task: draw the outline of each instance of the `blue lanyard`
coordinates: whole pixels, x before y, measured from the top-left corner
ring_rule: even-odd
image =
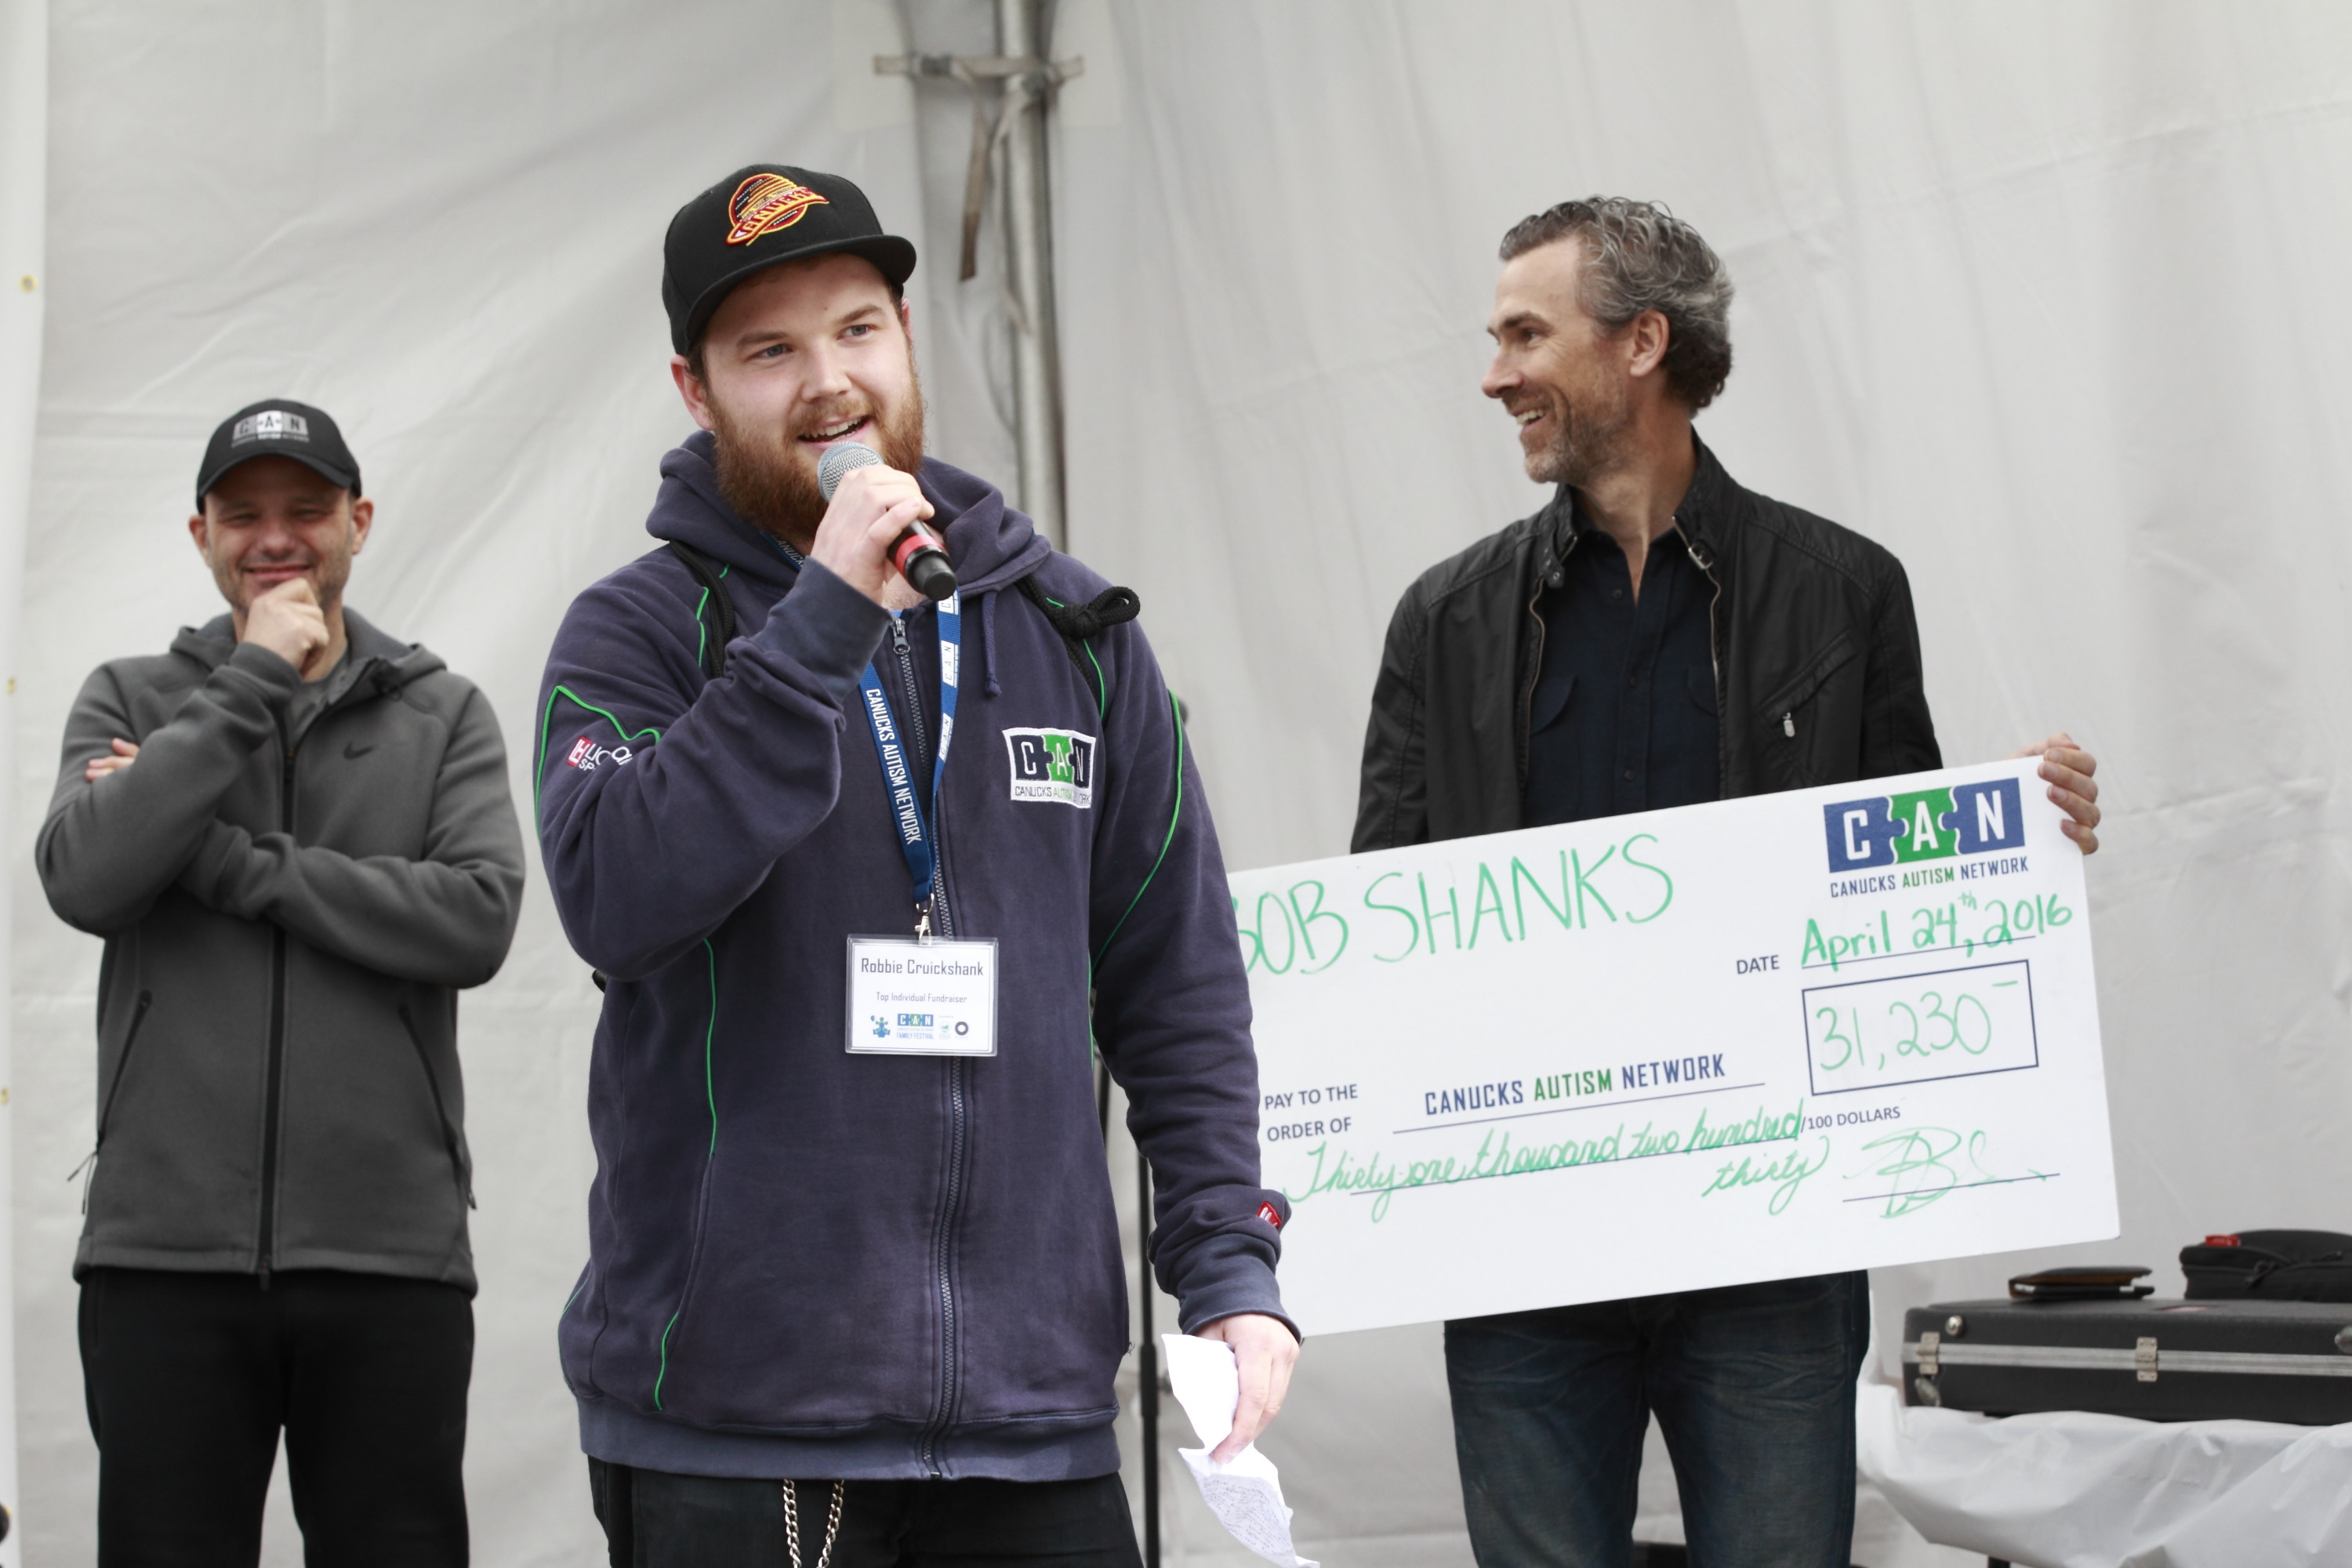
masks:
[[[940,668],[941,721],[928,803],[917,790],[907,750],[873,662],[865,667],[860,681],[865,708],[874,736],[904,857],[914,889],[919,936],[930,934],[930,904],[937,864],[937,837],[933,830],[940,788],[952,738],[957,701],[961,636],[960,595],[953,595],[937,605]]]

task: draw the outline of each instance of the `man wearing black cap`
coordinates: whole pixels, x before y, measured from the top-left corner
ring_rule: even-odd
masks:
[[[608,978],[592,1066],[591,1258],[559,1331],[613,1563],[629,1568],[1138,1563],[1114,1441],[1114,1379],[1129,1335],[1118,1242],[1092,1088],[1095,1050],[1122,1083],[1158,1187],[1151,1258],[1188,1331],[1232,1346],[1242,1392],[1224,1460],[1272,1419],[1297,1349],[1274,1279],[1286,1201],[1260,1185],[1248,997],[1223,870],[1180,723],[1127,595],[1050,547],[986,482],[928,458],[901,288],[916,259],[845,179],[763,165],[732,174],[680,211],[665,243],[674,378],[700,431],[667,455],[648,531],[667,543],[583,593],[551,652],[534,762],[541,842],[556,904],[576,949]],[[937,530],[961,585],[934,607],[892,567],[890,544],[921,521]],[[819,456],[849,442],[880,454],[824,495]]]
[[[88,1408],[100,1451],[100,1563],[252,1565],[280,1430],[309,1561],[341,1564],[463,1564],[468,1551],[461,1467],[471,1351],[470,1175],[455,1034],[457,992],[495,973],[512,937],[524,869],[498,724],[483,695],[423,647],[393,640],[345,608],[341,592],[373,519],[356,465],[331,418],[301,403],[271,399],[236,413],[212,437],[188,530],[230,609],[160,656],[111,660],[88,679],[68,722],[61,774],[36,848],[42,885],[60,918],[107,941],[100,986],[96,1132],[76,1267]]]

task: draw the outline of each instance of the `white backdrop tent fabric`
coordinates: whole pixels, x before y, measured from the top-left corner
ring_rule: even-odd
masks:
[[[1344,848],[1366,696],[1394,596],[1423,566],[1540,503],[1478,381],[1498,235],[1524,213],[1595,189],[1664,198],[1711,237],[1734,271],[1738,370],[1699,428],[1738,479],[1870,532],[1910,565],[1946,755],[1980,759],[2063,724],[2100,752],[2112,816],[2091,875],[2126,1234],[2070,1253],[2158,1264],[2203,1232],[2257,1224],[2348,1228],[2340,1112],[2352,1088],[2352,722],[2339,691],[2352,657],[2343,277],[2352,226],[2352,19],[2329,5],[1803,5],[1062,0],[1057,54],[1086,56],[1054,135],[1071,548],[1144,597],[1146,624],[1184,698],[1231,862],[1259,865]],[[679,201],[737,163],[777,156],[850,174],[925,251],[913,298],[938,453],[1009,482],[1003,313],[992,246],[972,285],[952,281],[968,108],[953,92],[876,80],[860,62],[896,47],[992,51],[991,7],[975,0],[478,5],[50,1],[46,343],[14,678],[15,1294],[26,1563],[89,1562],[96,1462],[82,1415],[68,1272],[93,1100],[90,1021],[99,947],[48,915],[28,864],[66,709],[87,669],[213,614],[212,591],[178,531],[203,436],[227,409],[272,392],[318,400],[343,421],[382,511],[352,602],[483,683],[505,723],[519,799],[528,801],[534,684],[553,625],[576,589],[639,550],[658,455],[682,433],[655,292],[660,230]],[[513,958],[462,1010],[482,1284],[469,1474],[478,1560],[501,1564],[598,1561],[551,1326],[582,1260],[589,1155],[581,1115],[593,994],[535,879]],[[1283,1468],[1307,1554],[1362,1565],[1466,1563],[1433,1329],[1318,1341],[1267,1451]],[[1991,1291],[2022,1260],[1997,1257],[1879,1276],[1883,1342],[1906,1302]],[[1171,1561],[1234,1563],[1192,1497],[1170,1488]],[[1955,1563],[1872,1516],[1857,1562]],[[0,589],[14,559],[0,460]],[[0,164],[14,178],[24,130],[8,118]],[[297,1561],[282,1508],[268,1560]]]
[[[46,192],[47,79],[46,4],[0,0],[0,666],[14,668],[25,527],[29,497],[44,313],[43,240]],[[20,1506],[15,1423],[16,1367],[13,1356],[0,1355],[0,1503],[13,1511]],[[11,1060],[12,1020],[0,1017],[0,1152],[12,1162],[15,1143]],[[8,1268],[14,1248],[15,1218],[12,1205],[0,1215],[0,1268]],[[14,1292],[0,1300],[0,1352],[13,1342]],[[22,1541],[14,1531],[0,1545],[0,1568],[16,1568],[22,1561]],[[0,960],[7,953],[11,910],[0,901]],[[8,1182],[8,1163],[0,1163],[0,1184]]]

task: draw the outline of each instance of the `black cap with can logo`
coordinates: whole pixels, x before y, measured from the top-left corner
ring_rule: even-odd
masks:
[[[237,411],[216,427],[205,449],[195,488],[197,510],[202,510],[205,497],[230,469],[256,458],[276,456],[294,459],[356,496],[361,490],[360,469],[331,417],[312,405],[283,398],[262,400]]]
[[[761,164],[740,169],[679,208],[665,236],[662,292],[676,353],[687,355],[730,290],[752,273],[782,262],[832,253],[856,254],[872,262],[894,289],[902,288],[916,266],[916,249],[908,240],[885,233],[865,193],[846,178],[791,166]]]

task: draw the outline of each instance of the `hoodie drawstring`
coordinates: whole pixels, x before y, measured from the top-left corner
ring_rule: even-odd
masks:
[[[994,618],[993,612],[997,595],[993,591],[980,595],[979,606],[982,633],[982,662],[985,673],[984,692],[987,697],[993,698],[1001,694],[993,641]]]

